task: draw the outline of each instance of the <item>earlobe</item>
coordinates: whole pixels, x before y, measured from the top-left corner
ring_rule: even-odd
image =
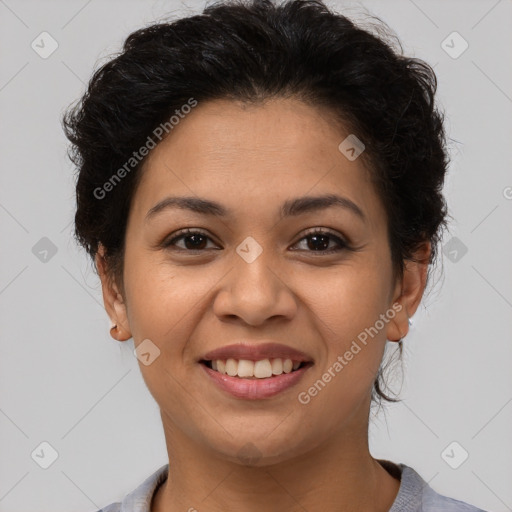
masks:
[[[117,289],[117,287],[114,282],[113,286],[114,290],[113,291],[117,294],[115,300],[114,298],[113,306],[115,314],[114,319],[116,323],[116,327],[115,336],[110,331],[113,338],[119,341],[125,341],[131,338],[131,334],[128,321],[127,316],[126,306],[122,296]]]
[[[118,341],[125,341],[131,338],[131,333],[128,331],[117,325],[113,325],[110,329],[110,334],[112,338]]]
[[[387,334],[387,339],[391,341],[399,341],[405,337],[409,331],[410,323],[410,319],[415,313],[421,301],[425,289],[431,248],[430,242],[425,242],[414,254],[414,260],[408,260],[404,262],[404,271],[402,281],[397,287],[398,291],[393,303],[396,314],[389,324]],[[399,303],[400,309],[395,305]]]
[[[424,293],[426,284],[431,246],[430,242],[425,242],[414,254],[414,261],[406,261],[405,266],[405,272],[402,289],[402,295],[405,300],[405,306],[409,317],[414,315],[420,303]]]
[[[118,287],[113,276],[109,273],[105,257],[105,248],[100,244],[98,251],[95,257],[96,268],[101,281],[103,298],[106,311],[113,325],[110,329],[110,335],[115,339],[119,341],[125,341],[132,337],[128,324],[126,306],[121,293],[119,292]]]

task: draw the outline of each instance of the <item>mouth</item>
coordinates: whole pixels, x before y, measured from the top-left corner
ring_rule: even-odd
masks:
[[[242,379],[265,379],[274,378],[283,374],[288,374],[313,365],[311,361],[298,361],[288,358],[268,358],[256,360],[227,358],[229,359],[202,360],[199,362],[211,370],[221,374]]]
[[[308,369],[314,365],[313,359],[301,351],[285,345],[276,343],[269,343],[259,344],[239,342],[240,343],[218,348],[203,355],[198,361],[199,365],[204,371],[205,376],[219,389],[238,399],[247,400],[258,400],[271,398],[297,385]]]

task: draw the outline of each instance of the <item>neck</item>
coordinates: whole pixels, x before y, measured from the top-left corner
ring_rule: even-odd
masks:
[[[201,446],[172,427],[164,419],[164,428],[170,461],[168,478],[159,488],[152,502],[151,512],[175,512],[180,511],[221,512],[227,510],[280,512],[284,510],[292,512],[348,511],[387,512],[391,508],[401,483],[392,476],[369,454],[367,436],[344,432],[329,442],[303,454],[293,457],[281,462],[255,466],[249,466],[227,460],[207,447]]]

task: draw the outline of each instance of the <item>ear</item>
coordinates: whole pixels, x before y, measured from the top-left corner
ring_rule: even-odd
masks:
[[[125,302],[119,290],[114,277],[109,271],[105,257],[105,248],[100,243],[98,251],[95,257],[95,261],[99,276],[101,281],[102,287],[103,298],[106,311],[111,320],[112,324],[117,327],[110,330],[110,335],[115,339],[119,341],[126,341],[132,337],[129,326]]]
[[[387,331],[387,339],[390,341],[397,341],[406,336],[409,330],[409,318],[414,315],[421,301],[425,289],[431,249],[431,242],[425,242],[414,254],[415,261],[405,260],[403,279],[396,283],[394,294],[393,304],[398,304],[393,308],[396,313],[393,319],[390,320]]]

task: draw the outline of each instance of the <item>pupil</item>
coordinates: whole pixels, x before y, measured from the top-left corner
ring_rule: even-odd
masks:
[[[308,248],[312,249],[313,250],[323,249],[327,249],[329,244],[329,236],[327,235],[311,235],[309,238],[310,241],[315,240],[313,241],[318,242],[319,239],[323,239],[324,241],[325,242],[321,244],[321,247],[315,246],[314,242],[312,247],[312,244],[308,243]]]
[[[185,244],[188,250],[189,249],[199,249],[204,248],[201,242],[205,243],[205,238],[203,235],[199,234],[194,234],[192,235],[188,235],[185,239]],[[193,240],[192,244],[187,243],[192,239]]]

